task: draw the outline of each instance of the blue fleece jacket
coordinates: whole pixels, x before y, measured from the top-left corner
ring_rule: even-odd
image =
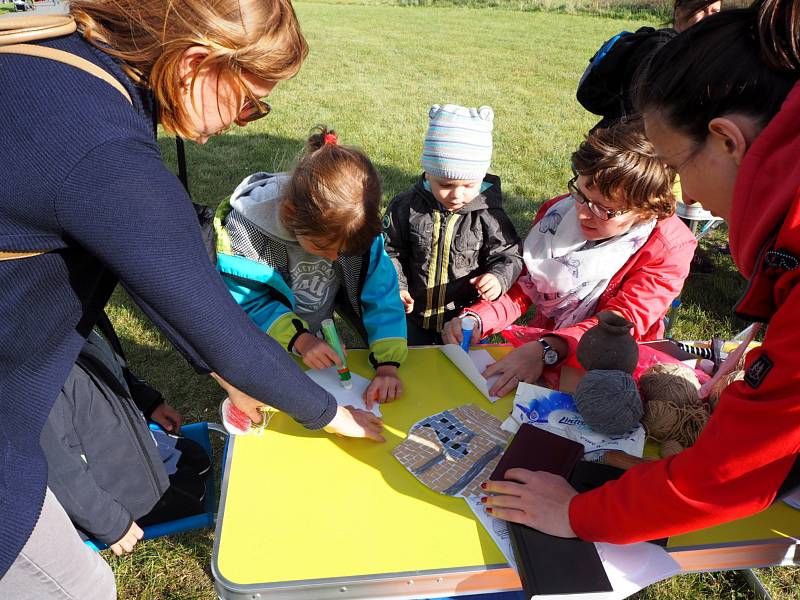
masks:
[[[0,261],[0,539],[0,577],[5,573],[31,533],[41,511],[48,471],[39,443],[40,431],[90,329],[119,279],[171,340],[183,352],[249,394],[284,411],[309,428],[320,428],[332,420],[337,405],[332,397],[308,379],[281,347],[258,329],[232,299],[207,256],[193,208],[180,183],[163,163],[153,133],[151,100],[147,94],[132,85],[114,61],[75,34],[43,43],[79,55],[107,70],[123,83],[133,98],[133,107],[112,86],[74,67],[35,57],[0,54],[0,162],[0,252],[49,250],[32,258]]]

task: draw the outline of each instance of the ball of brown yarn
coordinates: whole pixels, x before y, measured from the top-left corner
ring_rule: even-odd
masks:
[[[660,451],[660,456],[663,458],[677,454],[685,450],[682,444],[675,440],[667,440],[661,444]]]
[[[646,428],[649,436],[658,442],[662,443],[668,440],[674,440],[686,447],[690,446],[694,443],[710,417],[707,407],[704,403],[690,404],[686,403],[679,405],[671,401],[651,401],[646,405],[642,421]]]
[[[715,409],[722,393],[726,387],[735,381],[742,380],[745,375],[745,371],[741,370],[733,371],[715,383],[710,390],[708,399],[712,409]]]
[[[668,434],[674,430],[679,420],[679,417],[672,404],[665,401],[652,400],[645,405],[642,422],[646,429],[649,436],[658,441],[667,439]]]
[[[700,402],[698,394],[700,384],[694,371],[686,365],[680,364],[659,364],[651,367],[640,377],[639,386],[643,396],[647,402],[656,401],[670,401],[679,405],[688,404],[696,404]]]

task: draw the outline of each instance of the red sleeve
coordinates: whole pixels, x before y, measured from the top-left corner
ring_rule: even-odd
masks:
[[[573,498],[569,508],[570,522],[578,536],[586,540],[629,543],[689,532],[752,515],[770,506],[800,452],[800,370],[797,366],[800,355],[797,340],[800,336],[800,286],[796,285],[772,319],[762,347],[747,354],[747,369],[757,363],[763,378],[734,382],[724,392],[716,410],[695,445],[676,456],[633,468],[618,480]],[[757,369],[750,371],[751,378]]]
[[[669,237],[670,245],[658,240],[645,246],[632,259],[633,263],[620,281],[616,294],[602,296],[595,312],[615,311],[634,324],[633,336],[640,341],[665,315],[673,299],[678,296],[689,273],[690,264],[697,242],[689,230],[680,221],[667,224],[656,233],[662,238]],[[575,349],[583,334],[598,322],[595,316],[574,325],[556,330],[552,333],[565,339],[569,346],[568,364],[578,366],[575,357]]]
[[[481,300],[463,311],[479,316],[483,337],[499,332],[514,322],[528,310],[532,302],[521,286],[518,279],[507,292],[494,301]],[[527,276],[524,270],[521,278]]]

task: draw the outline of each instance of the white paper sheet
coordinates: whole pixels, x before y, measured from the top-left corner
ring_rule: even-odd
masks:
[[[355,373],[351,373],[352,389],[345,389],[341,386],[336,367],[331,367],[323,370],[310,370],[306,371],[306,375],[316,383],[332,394],[340,406],[352,406],[359,409],[367,410],[362,396],[371,381]],[[377,416],[381,417],[380,405],[376,402],[370,412],[374,413]]]
[[[487,531],[503,554],[510,566],[516,570],[517,569],[506,521],[494,518],[486,514],[484,506],[480,501],[480,496],[464,497],[469,507],[473,512],[480,523]]]
[[[562,600],[622,600],[652,584],[680,573],[680,567],[662,547],[643,542],[635,544],[621,545],[602,543],[595,544],[607,575],[614,591],[582,594],[534,595],[531,600],[543,599]]]
[[[497,376],[486,379],[481,374],[487,367],[495,362],[494,358],[485,350],[471,350],[468,355],[460,346],[453,344],[448,344],[443,346],[439,346],[440,350],[448,357],[489,401],[495,402],[499,397],[489,395],[489,390],[497,379]]]

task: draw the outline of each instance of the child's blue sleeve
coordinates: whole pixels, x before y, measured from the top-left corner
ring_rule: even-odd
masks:
[[[222,279],[236,302],[240,305],[250,318],[260,329],[268,334],[290,352],[294,342],[299,335],[308,330],[308,324],[295,314],[289,306],[274,297],[269,285],[253,281],[245,281],[228,276],[222,272]]]
[[[370,360],[375,367],[385,364],[393,364],[398,366],[404,362],[407,356],[407,333],[405,311],[399,295],[398,277],[394,265],[384,249],[383,236],[379,235],[374,240],[369,255],[370,263],[361,295],[361,301],[363,316],[363,324],[367,333],[369,346],[371,351]]]

